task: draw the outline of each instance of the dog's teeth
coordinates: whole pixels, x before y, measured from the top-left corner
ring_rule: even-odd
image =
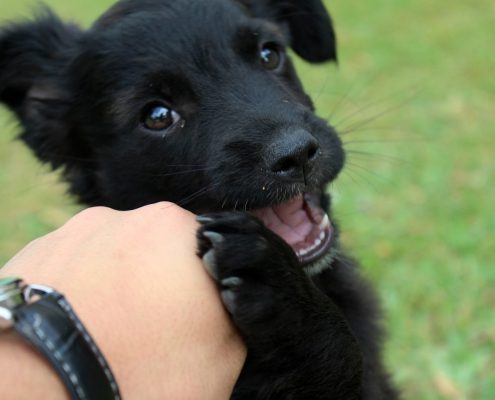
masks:
[[[300,257],[305,255],[313,251],[319,247],[323,242],[324,237],[325,239],[325,234],[322,232],[320,235],[320,237],[314,241],[312,245],[305,249],[302,249],[296,252],[296,255]]]
[[[326,213],[323,219],[319,225],[320,230],[322,230],[329,227],[330,223],[329,217]]]

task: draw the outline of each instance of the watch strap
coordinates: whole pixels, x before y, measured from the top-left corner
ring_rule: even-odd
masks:
[[[23,305],[15,310],[14,329],[38,350],[42,352],[56,370],[68,389],[72,399],[83,400],[100,400],[121,399],[117,383],[109,366],[96,344],[62,294],[55,291],[44,295],[37,301]]]

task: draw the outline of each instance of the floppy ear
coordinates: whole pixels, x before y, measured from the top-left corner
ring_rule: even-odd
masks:
[[[65,118],[71,97],[65,92],[65,73],[81,31],[75,27],[64,24],[48,10],[44,10],[34,21],[12,24],[0,30],[0,100],[15,113],[21,123],[23,130],[20,137],[28,144],[42,161],[51,163],[54,168],[66,163],[67,158],[74,157],[77,152],[69,136],[70,129],[65,122]]]
[[[251,10],[255,16],[273,19],[278,22],[287,23],[290,30],[291,38],[291,46],[296,53],[306,60],[315,63],[329,61],[337,61],[337,45],[336,37],[331,18],[327,12],[321,0],[241,0],[241,2]]]

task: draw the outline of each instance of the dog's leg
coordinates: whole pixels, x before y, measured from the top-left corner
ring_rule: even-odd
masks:
[[[219,285],[223,301],[248,346],[248,358],[232,398],[237,399],[268,399],[301,400],[314,399],[352,400],[362,398],[362,355],[357,341],[351,332],[349,325],[335,304],[314,285],[304,272],[291,248],[254,218],[246,214],[228,212],[200,217],[201,228],[198,233],[199,252],[209,272]]]
[[[317,276],[313,277],[313,281],[321,291],[327,295],[345,316],[353,333],[357,339],[363,354],[363,369],[362,400],[395,400],[399,398],[399,394],[394,387],[382,361],[382,344],[384,337],[381,322],[381,312],[379,303],[374,292],[367,282],[360,276],[358,266],[353,259],[340,252],[332,264],[332,267]]]

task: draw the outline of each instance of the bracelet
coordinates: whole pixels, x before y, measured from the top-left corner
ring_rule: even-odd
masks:
[[[114,376],[108,364],[96,344],[63,295],[51,288],[39,285],[26,285],[20,278],[5,278],[0,280],[0,333],[13,330],[44,355],[59,375],[70,393],[72,399],[83,400],[120,400],[121,396]]]

